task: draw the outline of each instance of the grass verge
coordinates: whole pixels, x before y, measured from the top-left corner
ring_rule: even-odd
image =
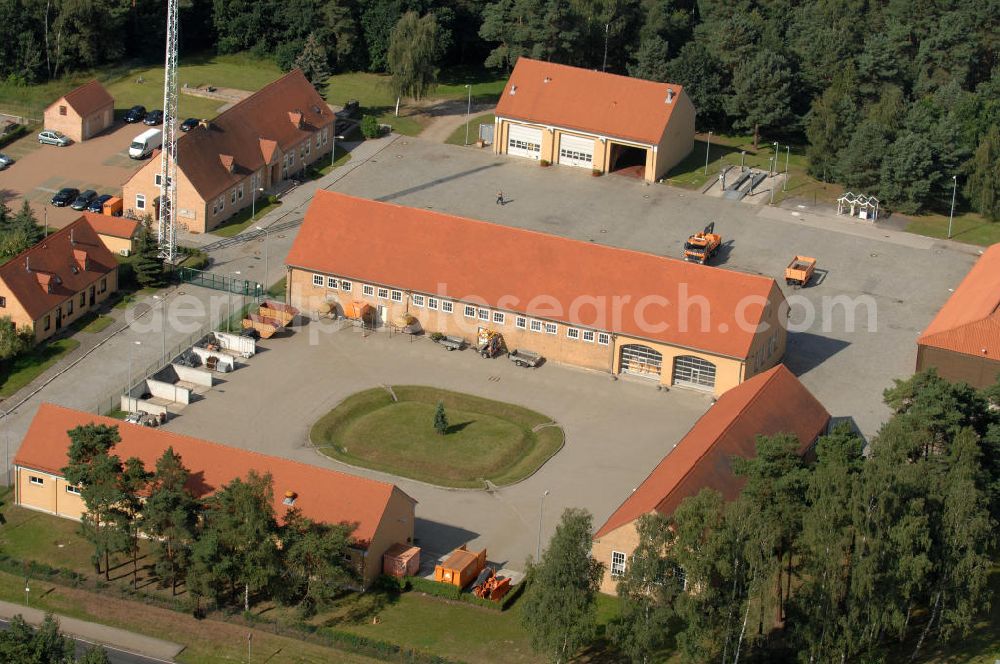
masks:
[[[952,239],[962,242],[984,246],[988,246],[1000,241],[1000,222],[991,222],[977,213],[969,212],[954,217],[952,227]],[[936,238],[947,238],[949,221],[948,215],[938,214],[926,214],[912,217],[907,216],[908,223],[905,229],[909,232]]]
[[[490,124],[493,122],[495,117],[493,113],[486,113],[470,119],[468,131],[469,143],[474,145],[479,135],[479,128],[483,123]],[[462,146],[466,145],[466,128],[464,124],[458,128],[446,139],[445,143]]]
[[[226,221],[221,225],[208,232],[214,235],[227,238],[232,237],[247,229],[250,225],[277,207],[281,205],[281,202],[269,203],[263,199],[261,203],[253,211],[249,207],[241,210],[235,215]]]
[[[332,166],[328,161],[321,167],[317,167],[318,161],[313,163],[306,171],[306,178],[310,180],[315,180],[328,174],[334,169],[346,164],[351,158],[351,153],[345,150],[338,144],[335,148],[336,157]]]
[[[77,332],[81,332],[93,334],[101,332],[111,325],[115,319],[107,315],[91,312],[73,323],[73,329]]]
[[[515,405],[424,386],[400,386],[392,388],[399,401],[394,402],[388,392],[378,387],[351,396],[314,424],[310,438],[321,452],[341,461],[439,485],[464,488],[480,488],[486,479],[498,485],[512,484],[530,475],[562,447],[564,436],[561,428],[552,425],[533,432],[534,427],[551,421],[544,415]],[[443,403],[450,422],[448,434],[438,435],[432,426],[437,402]]]
[[[43,343],[43,344],[0,365],[0,398],[8,398],[30,383],[46,370],[67,355],[80,346],[79,341],[69,338]]]

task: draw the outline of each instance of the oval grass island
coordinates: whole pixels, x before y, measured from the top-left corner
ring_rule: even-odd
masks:
[[[317,450],[333,459],[352,465],[376,470],[441,486],[461,488],[485,488],[484,479],[497,486],[510,485],[528,477],[562,448],[565,432],[547,416],[516,405],[425,386],[394,386],[388,389],[375,388],[357,393],[347,398],[312,426],[310,438]],[[447,421],[443,435],[434,427],[438,402],[443,404]]]

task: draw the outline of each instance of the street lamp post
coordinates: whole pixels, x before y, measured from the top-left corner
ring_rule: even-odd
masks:
[[[957,176],[953,175],[953,192],[949,217],[949,221],[947,237],[948,239],[952,239],[953,218],[956,198],[957,186]]]
[[[541,551],[542,525],[543,517],[544,501],[545,497],[549,495],[549,490],[545,490],[541,496],[540,501],[538,535],[536,549],[536,565],[540,561]]]
[[[255,216],[255,205],[257,194],[264,192],[264,188],[260,187],[255,187],[252,197],[252,209],[251,220],[253,220]]]
[[[235,279],[231,279],[230,286],[227,292],[227,332],[231,332],[231,321],[232,317],[231,294],[235,283]],[[237,277],[241,275],[241,271],[236,270],[231,273]]]
[[[741,152],[741,172],[745,167],[745,161],[746,151],[744,150],[742,151]]]
[[[467,112],[466,117],[465,146],[469,146],[469,129],[471,109],[471,84],[466,84],[465,87],[468,91]]]
[[[788,170],[789,166],[790,146],[786,144],[786,158],[785,171],[783,183],[783,191],[787,191]]]
[[[773,167],[773,171],[772,176],[777,170],[778,146],[778,142],[774,142],[774,156],[772,162]]]
[[[711,137],[713,132],[711,130],[708,132],[708,136],[706,144],[706,152],[705,161],[704,174],[707,175],[707,170],[709,161],[709,157]]]
[[[268,231],[266,227],[256,226],[256,229],[264,232],[265,236],[264,241],[265,257],[264,280],[263,285],[266,291],[268,285],[268,271],[269,267],[268,244]]]

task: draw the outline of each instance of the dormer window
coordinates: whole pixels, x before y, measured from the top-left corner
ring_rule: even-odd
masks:
[[[222,165],[228,173],[232,174],[235,170],[235,160],[233,156],[229,155],[220,155],[220,161]]]

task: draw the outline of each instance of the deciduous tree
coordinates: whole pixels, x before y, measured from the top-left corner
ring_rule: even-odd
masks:
[[[438,70],[436,63],[439,54],[438,43],[438,25],[433,13],[421,17],[415,12],[407,12],[400,19],[391,33],[387,55],[388,70],[391,76],[390,87],[397,97],[396,112],[398,116],[399,97],[406,96],[419,100],[436,85]]]

